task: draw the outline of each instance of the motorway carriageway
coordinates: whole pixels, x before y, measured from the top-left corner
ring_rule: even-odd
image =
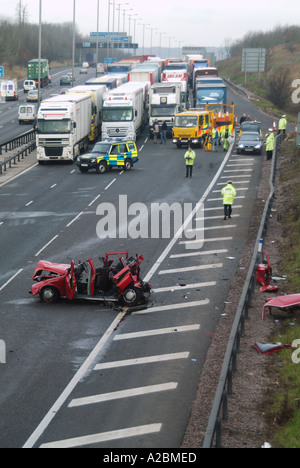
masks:
[[[3,416],[0,425],[0,446],[47,447],[157,448],[180,447],[203,363],[216,325],[221,319],[231,280],[238,267],[261,174],[261,157],[219,153],[206,154],[198,150],[193,179],[184,179],[183,151],[178,150],[170,143],[155,147],[146,138],[140,148],[141,161],[129,172],[113,172],[100,176],[96,174],[81,174],[73,167],[52,165],[35,167],[24,176],[0,189],[0,201],[5,199],[5,211],[0,212],[1,236],[6,246],[6,260],[2,259],[3,280],[0,290],[4,307],[0,320],[5,325],[3,338],[8,345],[19,349],[3,368],[0,403]],[[61,303],[48,307],[24,296],[31,284],[30,278],[36,262],[42,258],[61,262],[76,255],[78,259],[87,254],[94,258],[116,248],[116,240],[99,241],[95,235],[95,210],[100,202],[111,202],[117,206],[119,194],[127,194],[129,203],[140,201],[148,206],[153,202],[204,202],[205,240],[203,249],[178,235],[166,240],[122,239],[117,246],[133,254],[142,253],[145,259],[142,269],[145,280],[153,284],[154,307],[124,317],[125,313],[94,306]],[[237,193],[232,219],[224,224],[221,189],[230,178],[234,183]],[[14,247],[8,240],[15,238]],[[10,392],[5,386],[10,381]],[[16,292],[15,283],[21,286]]]

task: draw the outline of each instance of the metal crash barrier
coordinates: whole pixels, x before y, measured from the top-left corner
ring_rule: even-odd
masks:
[[[22,135],[0,145],[0,157],[3,153],[7,153],[16,149],[22,146],[28,145],[12,156],[1,162],[0,163],[0,175],[7,171],[7,169],[12,167],[12,165],[15,165],[23,159],[29,154],[36,149],[36,142],[35,137],[36,133],[35,130],[30,130],[32,131],[27,132]]]

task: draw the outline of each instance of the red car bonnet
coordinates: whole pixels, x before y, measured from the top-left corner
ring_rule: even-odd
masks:
[[[70,263],[69,265],[65,264],[54,263],[47,261],[41,260],[38,264],[34,272],[33,277],[34,279],[38,272],[43,271],[47,271],[55,273],[55,274],[64,275],[67,269],[71,267]]]

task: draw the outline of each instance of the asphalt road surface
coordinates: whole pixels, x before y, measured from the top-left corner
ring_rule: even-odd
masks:
[[[177,149],[169,139],[165,145],[155,145],[145,133],[138,142],[140,160],[130,172],[113,171],[100,175],[95,173],[81,174],[75,165],[54,163],[35,167],[0,189],[1,276],[0,283],[0,338],[6,347],[6,363],[0,364],[0,448],[25,447],[170,448],[179,448],[183,439],[199,377],[215,328],[222,315],[231,281],[237,270],[261,176],[262,156],[240,155],[231,152],[206,153],[198,149],[192,180],[185,178],[184,149]],[[153,287],[153,307],[127,315],[97,303],[70,302],[62,301],[53,305],[40,304],[39,299],[29,296],[34,268],[40,259],[65,263],[92,258],[96,261],[107,252],[115,250],[143,254],[142,275]],[[203,203],[204,211],[195,213],[194,219],[205,218],[203,232],[204,242],[201,249],[187,230],[182,236],[174,237],[177,228],[157,238],[151,238],[151,208],[154,203],[180,204],[191,204],[195,208],[198,202]],[[117,214],[120,200],[128,205],[128,218],[132,231],[150,232],[147,238],[117,238],[100,239],[97,233],[103,207],[115,207]],[[272,118],[262,115],[252,104],[229,91],[229,100],[234,101],[238,118],[245,112],[262,121],[265,130],[272,125]],[[230,178],[237,190],[232,219],[224,222],[220,191]],[[161,232],[166,223],[160,223]],[[118,226],[124,234],[124,225]]]

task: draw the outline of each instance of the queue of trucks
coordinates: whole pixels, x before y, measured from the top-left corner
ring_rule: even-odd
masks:
[[[209,66],[209,61],[200,56],[188,56],[187,60],[171,59],[164,61],[156,57],[148,57],[144,61],[139,57],[118,62],[108,65],[106,75],[87,80],[85,85],[72,87],[65,95],[52,97],[42,102],[38,111],[37,122],[37,157],[39,162],[51,160],[67,160],[74,161],[80,153],[87,150],[89,144],[101,139],[116,138],[126,138],[134,141],[138,139],[148,124],[149,134],[152,138],[154,122],[159,123],[160,129],[164,121],[167,125],[167,133],[179,147],[187,142],[203,145],[206,133],[217,123],[221,126],[227,124],[233,125],[233,110],[226,105],[226,88],[216,69]],[[192,84],[192,95],[196,109],[192,109],[186,114],[188,106],[188,81]],[[188,116],[193,125],[183,118]],[[213,110],[211,106],[215,104],[217,108]]]

